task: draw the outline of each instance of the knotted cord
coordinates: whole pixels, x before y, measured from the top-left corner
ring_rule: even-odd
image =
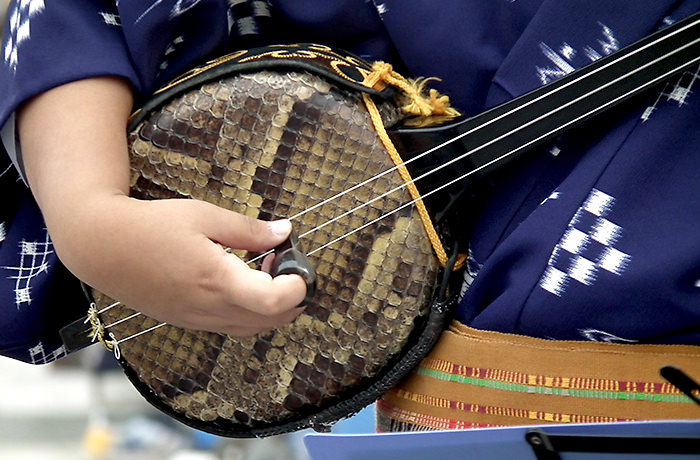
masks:
[[[409,81],[393,70],[392,65],[382,62],[378,62],[373,65],[373,72],[366,77],[364,83],[370,87],[377,88],[385,83],[403,90],[399,98],[402,103],[402,111],[407,114],[413,116],[414,126],[427,126],[452,119],[460,115],[458,111],[449,106],[449,97],[440,94],[434,89],[430,90],[428,97],[424,93],[425,84],[432,79],[424,79]],[[363,92],[362,97],[378,136],[397,169],[412,199],[428,237],[439,261],[443,267],[447,264],[448,257],[414,181],[411,177],[402,158],[389,137],[378,109],[369,94]],[[467,255],[461,254],[455,265],[455,271],[463,267]]]
[[[364,85],[377,89],[390,85],[402,91],[398,98],[402,111],[410,117],[406,123],[411,126],[420,127],[435,125],[459,116],[459,112],[449,105],[449,98],[432,89],[425,93],[425,87],[430,78],[409,80],[394,71],[390,64],[378,62],[373,65],[373,71],[365,79]],[[404,183],[399,189],[405,187],[413,199],[399,208],[378,218],[362,227],[363,228],[411,204],[415,205],[422,224],[440,264],[444,267],[447,262],[448,257],[419,192],[403,161],[390,138],[385,128],[377,106],[368,94],[362,93],[363,101],[379,138],[395,166],[381,175],[386,174],[394,170],[398,172]],[[92,341],[98,340],[119,359],[120,355],[119,344],[168,324],[163,322],[125,338],[117,339],[112,332],[106,333],[107,329],[141,315],[139,311],[105,326],[97,316],[120,304],[116,302],[97,312],[94,302],[90,308],[86,322],[90,322]],[[301,235],[303,237],[372,202],[396,190],[392,190]],[[311,251],[308,256],[348,236],[347,234]],[[455,271],[462,267],[467,257],[462,253],[454,267]],[[291,220],[322,204],[322,202],[290,218]],[[364,182],[338,195],[344,195],[365,184]],[[377,179],[377,175],[365,182]],[[259,259],[264,254],[249,262]]]
[[[408,80],[403,78],[386,63],[377,63],[365,80],[369,85],[378,89],[391,85],[401,89],[406,102],[402,106],[405,113],[414,117],[405,124],[412,126],[426,126],[453,118],[459,114],[449,107],[449,99],[431,89],[426,96],[424,92],[425,84],[432,79]],[[444,265],[447,258],[420,196],[409,173],[384,128],[378,111],[370,97],[362,95],[377,133],[395,165],[394,167],[331,198],[337,198],[395,169],[398,170],[413,200],[399,208],[415,203],[424,226],[440,262]],[[118,340],[110,333],[111,341],[104,339],[105,329],[139,315],[137,313],[107,326],[101,324],[97,315],[120,303],[118,302],[98,312],[92,305],[86,322],[91,324],[93,341],[98,340],[118,355],[118,344],[137,336],[151,331],[166,324],[162,323],[129,337]],[[602,107],[606,107],[654,83],[659,81],[696,62],[699,58],[694,57],[688,62],[683,62],[650,80],[644,80],[644,84],[607,101]],[[642,66],[637,66],[627,74],[622,75],[591,92],[600,91],[618,81],[640,72],[655,63],[665,58],[697,44],[700,39],[696,39]],[[619,60],[626,59],[669,37],[664,37],[655,42],[645,44]],[[596,112],[592,111],[579,116],[560,128],[561,129]],[[614,60],[593,70],[589,75],[603,70],[616,62]],[[577,81],[576,78],[552,91],[561,90]],[[565,104],[570,105],[589,96],[585,94]],[[696,22],[674,31],[672,35],[694,26]],[[505,116],[503,114],[484,124],[490,124]],[[480,167],[484,168],[501,158],[496,158]],[[462,178],[458,178],[440,187],[448,186]],[[435,169],[439,169],[457,160],[457,158]],[[526,124],[531,124],[546,116],[542,116]],[[540,96],[526,104],[533,104]],[[453,141],[469,133],[460,134]],[[462,255],[460,265],[465,262]],[[545,137],[550,133],[545,133],[540,137]],[[308,212],[311,208],[297,215]],[[589,77],[585,75],[579,80]],[[470,155],[470,151],[462,156]]]

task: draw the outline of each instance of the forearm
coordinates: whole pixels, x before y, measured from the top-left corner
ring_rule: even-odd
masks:
[[[81,280],[133,308],[160,320],[184,327],[247,335],[290,322],[300,311],[294,308],[304,298],[305,284],[297,275],[282,275],[273,279],[269,274],[251,269],[237,257],[224,251],[222,246],[253,251],[264,251],[282,243],[291,229],[288,220],[274,224],[253,219],[198,200],[138,200],[128,197],[129,171],[126,126],[132,103],[129,87],[120,79],[98,78],[72,83],[52,90],[27,103],[19,113],[18,126],[28,181],[40,207],[59,258]]]
[[[129,175],[126,136],[126,123],[132,108],[132,96],[128,84],[120,79],[105,77],[79,81],[58,87],[40,95],[28,102],[18,113],[18,122],[23,159],[28,180],[33,193],[42,210],[53,239],[59,242],[70,237],[72,224],[66,219],[81,213],[81,209],[87,210],[89,204],[108,196],[127,195]]]

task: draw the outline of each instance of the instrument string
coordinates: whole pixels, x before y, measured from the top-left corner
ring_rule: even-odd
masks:
[[[637,92],[636,88],[622,95],[610,100],[595,110],[585,113],[560,125],[556,128],[529,141],[476,168],[465,173],[425,193],[419,198],[411,200],[365,224],[309,252],[307,256],[311,255],[381,220],[422,199],[440,191],[476,173],[529,146],[549,137],[554,132],[574,124],[596,112],[604,109],[608,106],[613,105]],[[459,156],[457,159],[452,160],[397,187],[332,219],[325,223],[299,235],[299,239],[306,236],[323,227],[338,220],[375,201],[404,188],[449,164],[470,155],[483,148],[508,136],[514,132],[510,132]],[[667,72],[653,80],[652,84],[662,81],[688,65],[684,64]],[[525,127],[550,115],[551,112],[521,126]],[[700,57],[690,61],[690,65],[700,61]],[[563,108],[577,101],[572,101],[571,103],[563,105]],[[698,38],[693,44],[700,42]],[[581,99],[586,96],[582,96],[576,100]]]
[[[395,171],[417,160],[433,153],[459,140],[507,117],[522,109],[556,93],[611,66],[698,24],[699,19],[670,34],[651,42],[576,79],[572,80],[521,105],[453,137],[411,158],[311,206],[289,217],[290,221],[296,220],[308,213],[334,201]],[[529,127],[600,91],[652,66],[663,60],[700,42],[698,38],[617,78],[597,87],[593,90],[559,106],[555,109],[520,125],[514,130],[503,134],[438,166],[331,219],[299,235],[300,239],[348,216],[371,204],[405,188],[410,184],[414,183],[463,159],[511,135]],[[389,216],[413,204],[417,201],[440,191],[476,173],[529,146],[549,137],[554,133],[576,123],[638,92],[640,88],[636,88],[608,101],[594,109],[566,122],[543,134],[431,190],[423,193],[422,197],[405,202],[396,208],[308,252],[307,256],[312,255]],[[647,87],[660,82],[686,67],[700,62],[699,57],[683,63],[645,83],[642,87]],[[115,356],[119,354],[118,345],[129,340],[167,325],[165,321],[125,338],[118,339],[110,332],[111,342],[114,347]],[[140,316],[139,311],[103,327],[107,329]],[[246,262],[253,264],[274,251],[269,250]],[[97,313],[101,314],[121,303],[115,302]]]
[[[626,74],[599,86],[594,90],[561,105],[556,109],[539,116],[521,125],[513,131],[507,132],[430,170],[339,215],[299,235],[299,239],[307,236],[371,204],[407,187],[426,177],[502,140],[547,118],[555,115],[559,112],[647,68],[690,46],[696,45],[700,39],[696,40],[650,62]],[[569,85],[591,76],[594,72],[563,85],[551,93],[547,93],[517,108],[504,113],[494,118],[421,153],[412,158],[390,168],[324,200],[290,217],[290,222],[315,209],[327,204],[408,164],[443,148],[451,143],[488,126],[534,103],[559,91]],[[488,167],[515,153],[547,138],[557,131],[564,129],[636,93],[638,89],[636,88],[591,110],[565,123],[560,124],[555,128],[484,164],[433,190],[423,193],[423,197],[427,197]],[[687,66],[700,61],[700,57],[671,69],[643,86],[649,86],[661,81]],[[270,250],[251,259],[247,262],[253,264],[274,251]],[[412,200],[405,205],[414,204],[418,200]],[[596,72],[612,64],[608,63]],[[363,224],[357,231],[368,226]],[[384,216],[392,215],[397,209]],[[314,253],[317,249],[306,255]],[[352,230],[349,234],[356,233]]]
[[[292,216],[290,220],[299,217],[347,194],[417,160],[442,149],[452,143],[489,126],[519,111],[559,92],[610,67],[643,51],[699,23],[700,19],[672,33],[655,41],[649,43],[615,60],[609,62],[593,70],[589,73],[566,83],[525,103],[475,127],[451,138],[409,159],[359,183],[354,186],[312,206]],[[605,84],[565,105],[560,107],[553,112],[543,115],[540,119],[550,115],[597,92],[649,67],[685,49],[698,43],[700,38],[676,49],[672,52],[660,57],[637,68],[631,72]],[[465,158],[475,151],[470,151],[441,165],[419,177],[414,179],[415,181]],[[494,140],[495,142],[511,133],[509,133]],[[681,68],[690,64],[684,64]]]

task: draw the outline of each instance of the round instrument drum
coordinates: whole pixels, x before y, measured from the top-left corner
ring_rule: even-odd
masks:
[[[395,167],[377,135],[361,97],[363,91],[374,95],[386,127],[400,122],[401,117],[390,91],[378,92],[362,87],[362,79],[372,69],[359,59],[320,45],[300,45],[239,52],[195,70],[161,91],[135,115],[129,131],[132,196],[144,200],[182,198],[203,200],[233,211],[264,220],[290,218],[316,273],[317,290],[305,310],[293,323],[252,337],[242,338],[162,324],[123,305],[93,290],[98,316],[129,378],[142,395],[158,408],[190,426],[219,435],[239,437],[271,435],[308,427],[320,428],[371,403],[410,370],[430,348],[442,328],[446,306],[430,304],[440,267],[414,206],[402,206],[412,201],[397,170],[375,177]],[[246,262],[258,255],[234,252]]]

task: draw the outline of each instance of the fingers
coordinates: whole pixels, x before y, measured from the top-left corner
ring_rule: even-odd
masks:
[[[302,310],[297,308],[306,297],[307,285],[299,275],[282,275],[272,278],[268,273],[273,258],[272,254],[263,260],[263,271],[254,270],[233,255],[229,254],[222,261],[217,283],[226,300],[257,315],[251,319],[253,324],[261,325],[267,329],[285,324],[293,320]],[[265,251],[283,242],[291,233],[291,224],[287,219],[269,222],[254,219],[216,207],[212,212],[213,216],[207,225],[208,236],[211,240],[228,247],[257,251]]]
[[[207,312],[218,316],[217,323],[206,329],[214,328],[232,335],[247,336],[284,325],[294,320],[303,310],[298,308],[306,296],[307,286],[303,279],[296,275],[281,275],[273,278],[265,271],[254,270],[233,254],[224,253],[218,248],[219,257],[208,259],[215,265],[207,282],[209,290],[217,293],[214,304],[219,308],[218,313]],[[220,219],[216,224],[205,226],[209,240],[225,246],[256,251],[263,251],[279,244],[287,238],[291,230],[291,223],[287,220],[264,222],[223,210],[217,209],[213,218]],[[269,267],[271,256],[263,263]]]
[[[265,317],[273,318],[280,315],[285,318],[290,317],[295,317],[297,312],[291,315],[286,312],[296,309],[305,298],[307,289],[306,284],[300,276],[294,275],[280,275],[274,278],[264,271],[253,270],[233,255],[228,254],[224,260],[219,282],[222,289],[222,293],[234,303],[246,309]]]
[[[121,231],[99,232],[105,239],[97,242],[95,250],[106,250],[106,255],[99,260],[110,261],[105,270],[88,272],[87,282],[114,298],[152,317],[176,326],[243,336],[282,326],[294,320],[303,310],[296,308],[306,296],[306,284],[300,276],[284,275],[273,278],[267,273],[253,269],[233,254],[225,252],[220,245],[255,251],[263,251],[275,246],[288,237],[291,225],[285,220],[273,225],[218,208],[210,204],[193,200],[165,200],[143,201],[120,197],[117,205],[98,211],[106,214],[107,228],[113,226]],[[122,247],[116,252],[108,248]]]
[[[275,255],[272,251],[264,257],[261,263],[261,270],[267,273],[270,273],[273,263],[275,259]]]
[[[303,311],[299,306],[306,294],[306,285],[300,277],[293,275],[283,275],[273,278],[267,273],[251,269],[231,254],[227,254],[220,275],[215,282],[221,290],[216,296],[212,306],[196,314],[193,320],[200,328],[237,336],[249,336],[290,323]]]
[[[253,251],[263,251],[274,247],[283,242],[289,235],[292,229],[291,222],[285,219],[268,222],[256,219],[211,205],[200,203],[209,209],[203,210],[206,215],[203,222],[203,228],[209,238],[224,246],[236,249],[243,249]]]

